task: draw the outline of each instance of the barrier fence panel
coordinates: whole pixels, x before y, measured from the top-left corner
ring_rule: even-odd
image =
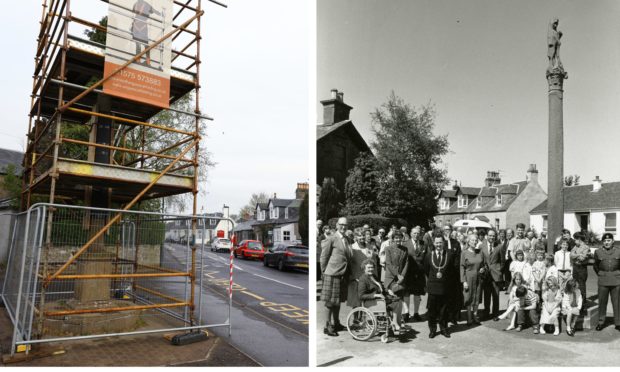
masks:
[[[17,214],[2,297],[14,326],[12,353],[20,345],[76,339],[228,326],[230,332],[230,316],[223,324],[203,324],[202,319],[202,285],[205,239],[196,240],[196,236],[205,237],[205,217],[46,204],[37,204],[25,213]],[[183,244],[172,244],[166,234],[166,224],[172,224],[183,230]]]

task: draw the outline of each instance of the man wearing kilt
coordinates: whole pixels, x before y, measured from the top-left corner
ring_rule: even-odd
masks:
[[[350,244],[345,235],[347,224],[346,218],[342,217],[338,219],[336,229],[338,230],[327,239],[323,240],[320,261],[323,277],[321,296],[321,300],[324,301],[327,313],[327,322],[324,328],[324,333],[330,336],[338,336],[338,331],[346,329],[339,321],[340,303],[345,301],[347,297],[347,291],[348,285],[347,281],[348,267],[352,254]]]

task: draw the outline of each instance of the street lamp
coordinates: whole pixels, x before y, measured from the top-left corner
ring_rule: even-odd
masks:
[[[229,221],[229,205],[228,207],[225,203],[223,206],[223,208],[225,211],[225,217],[227,218],[226,223],[226,230],[227,238],[231,239],[230,238]]]

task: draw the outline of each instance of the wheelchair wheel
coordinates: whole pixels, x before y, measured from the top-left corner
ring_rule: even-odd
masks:
[[[377,321],[373,313],[367,309],[362,307],[359,307],[352,310],[347,317],[347,327],[348,331],[355,340],[365,341],[371,338],[377,330]]]

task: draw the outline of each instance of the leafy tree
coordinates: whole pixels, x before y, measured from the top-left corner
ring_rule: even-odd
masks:
[[[269,195],[263,191],[258,193],[253,193],[250,199],[246,205],[242,208],[240,210],[238,214],[239,218],[244,221],[251,220],[254,216],[255,211],[257,203],[267,203],[269,199]]]
[[[370,152],[365,152],[360,154],[355,161],[355,165],[349,172],[345,185],[345,206],[342,212],[343,215],[354,215],[375,214],[379,214],[379,207],[377,201],[377,197],[379,189],[379,182],[381,175],[379,164],[376,158]]]
[[[319,198],[319,202],[318,209],[317,213],[320,219],[327,222],[330,218],[338,216],[338,212],[340,209],[341,192],[336,186],[334,179],[326,177],[323,181]]]
[[[11,207],[15,209],[19,209],[21,197],[22,181],[21,177],[17,174],[15,164],[9,164],[5,166],[4,173],[5,171],[5,176],[0,178],[0,188],[6,192],[8,198],[11,198]]]
[[[372,144],[381,170],[378,197],[379,209],[382,216],[403,218],[411,224],[425,225],[437,212],[436,194],[448,183],[447,170],[440,168],[442,157],[448,153],[449,147],[447,136],[438,136],[433,133],[435,117],[434,107],[430,104],[416,109],[392,92],[387,102],[375,110],[371,115],[375,140]]]
[[[300,206],[299,215],[299,219],[298,223],[300,236],[301,236],[302,244],[308,246],[309,240],[308,241],[309,235],[309,227],[310,229],[309,220],[309,197],[307,192],[304,197]]]
[[[569,175],[564,178],[564,186],[568,187],[573,186],[578,186],[580,183],[580,176],[578,175]]]
[[[101,30],[97,28],[93,28],[89,30],[85,30],[84,33],[91,41],[95,42],[106,45],[106,32]],[[99,22],[99,26],[107,27],[107,16],[104,16]]]

